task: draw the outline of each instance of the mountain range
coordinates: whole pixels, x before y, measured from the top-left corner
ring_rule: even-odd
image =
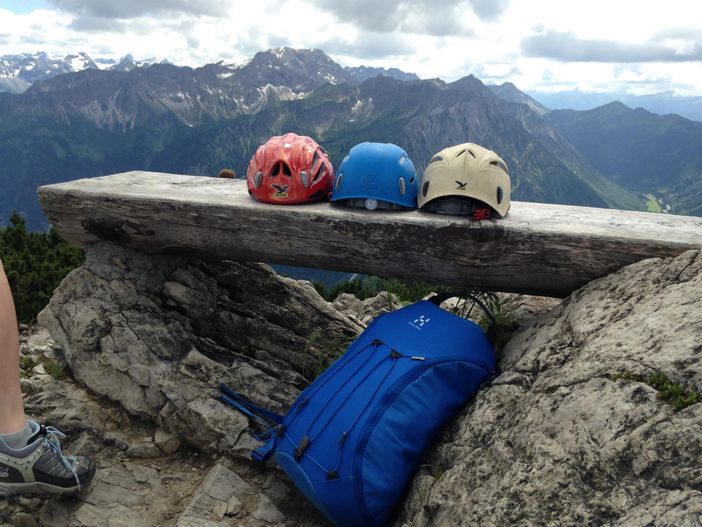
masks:
[[[166,60],[159,60],[155,58],[137,60],[129,53],[118,61],[108,58],[98,58],[94,60],[86,53],[82,52],[63,56],[56,56],[40,52],[32,54],[27,53],[23,54],[0,56],[0,92],[22,93],[36,82],[47,80],[66,73],[74,73],[85,70],[106,70],[126,72],[138,68],[144,68],[156,63],[169,64]],[[383,68],[363,66],[355,67],[342,67],[334,63],[333,70],[338,78],[358,83],[381,74],[402,80],[419,80],[417,74],[404,72],[396,68]],[[222,61],[217,64],[222,70],[221,75],[227,76],[249,63],[224,65]],[[286,47],[271,51],[272,53],[285,54]]]
[[[642,108],[632,109],[619,102],[614,102],[589,111],[555,110],[545,115],[545,120],[555,128],[589,160],[597,171],[610,180],[625,188],[642,193],[651,192],[664,207],[694,215],[702,215],[702,122],[691,121],[678,115],[657,115]]]
[[[21,94],[0,93],[0,176],[6,191],[0,196],[0,217],[6,218],[14,207],[24,214],[33,229],[47,225],[35,197],[37,185],[138,169],[212,176],[226,166],[242,175],[255,148],[271,136],[291,131],[314,136],[328,151],[335,165],[355,143],[366,141],[393,142],[405,147],[420,172],[433,154],[445,146],[471,140],[497,151],[510,165],[514,199],[643,210],[647,195],[659,187],[629,184],[630,179],[613,177],[597,167],[597,160],[559,131],[562,121],[548,117],[553,113],[513,85],[487,86],[471,75],[450,84],[437,79],[425,80],[398,70],[342,67],[321,51],[280,48],[258,53],[248,62],[236,65],[220,63],[193,68],[158,63],[145,67],[101,69],[91,68],[36,81]],[[671,212],[688,212],[677,203],[677,186],[673,185],[667,199]]]
[[[83,52],[61,56],[54,56],[41,52],[32,54],[5,55],[0,57],[0,92],[21,93],[36,82],[46,80],[62,74],[79,72],[87,69],[102,70],[128,71],[135,68],[148,66],[159,61],[155,59],[136,60],[129,54],[118,61],[101,58],[93,60],[89,55]]]
[[[583,91],[576,89],[561,92],[549,93],[534,91],[528,91],[529,96],[550,109],[557,110],[561,109],[584,110],[590,110],[614,102],[620,102],[632,108],[643,108],[658,115],[677,114],[691,120],[702,121],[702,96],[683,96],[671,91],[641,95],[636,95],[621,91],[596,93]]]

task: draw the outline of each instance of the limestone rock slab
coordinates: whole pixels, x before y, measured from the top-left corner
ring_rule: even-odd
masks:
[[[414,480],[396,525],[410,527],[476,525],[640,525],[673,526],[702,524],[702,402],[678,410],[660,397],[649,376],[656,372],[689,389],[702,390],[702,253],[692,250],[673,259],[650,259],[628,266],[607,277],[591,282],[517,333],[505,347],[499,364],[500,374],[489,387],[481,391],[443,434]]]

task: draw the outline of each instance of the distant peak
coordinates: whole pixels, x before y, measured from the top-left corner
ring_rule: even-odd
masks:
[[[320,55],[327,56],[323,50],[314,48],[294,48],[286,46],[272,48],[258,53],[255,55],[273,55],[280,59],[285,57],[296,56],[303,56]]]
[[[602,106],[601,108],[616,109],[620,109],[631,110],[631,108],[627,106],[623,103],[620,101],[616,100]]]
[[[486,86],[482,82],[472,74],[470,74],[453,82],[448,85],[459,88],[482,89]]]

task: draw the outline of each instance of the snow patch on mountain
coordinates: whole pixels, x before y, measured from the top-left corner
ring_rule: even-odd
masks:
[[[137,67],[145,67],[158,62],[158,59],[153,58],[142,60],[136,60],[130,55],[125,56],[119,63],[110,58],[100,58],[93,60],[87,53],[83,52],[61,56],[40,52],[11,55],[0,56],[0,92],[5,91],[16,93],[22,93],[31,85],[37,82],[47,80],[62,74],[80,72],[88,69],[92,69],[128,71]]]

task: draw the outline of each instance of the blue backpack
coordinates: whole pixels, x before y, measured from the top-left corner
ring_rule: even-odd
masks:
[[[305,495],[327,518],[340,527],[383,526],[416,470],[426,449],[446,422],[455,415],[495,370],[495,358],[492,346],[478,325],[441,309],[437,305],[449,295],[441,295],[377,317],[338,360],[302,392],[286,416],[279,416],[254,405],[222,384],[221,399],[261,423],[271,422],[264,445],[253,452],[252,458],[262,462],[273,453],[278,464]]]

